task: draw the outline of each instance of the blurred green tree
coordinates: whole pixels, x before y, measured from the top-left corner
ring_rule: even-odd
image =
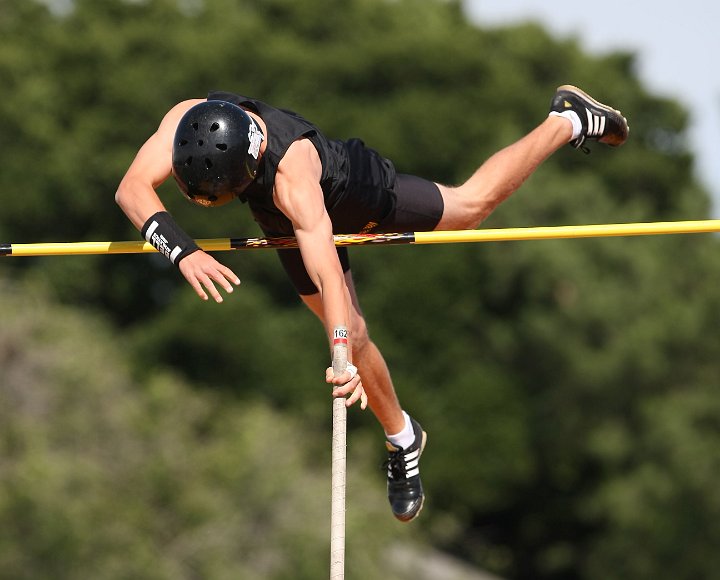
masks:
[[[107,324],[75,309],[52,303],[40,288],[1,281],[0,365],[3,370],[0,386],[0,543],[0,578],[18,580],[103,578],[109,580],[127,578],[160,580],[253,578],[282,579],[316,578],[326,573],[329,565],[330,447],[326,424],[313,425],[299,417],[283,416],[261,402],[240,402],[211,391],[197,392],[172,373],[148,371],[140,382],[132,380],[124,341]],[[348,578],[407,578],[400,570],[386,569],[389,545],[409,537],[399,524],[389,527],[381,483],[364,469],[370,447],[361,436],[350,443],[348,483]]]

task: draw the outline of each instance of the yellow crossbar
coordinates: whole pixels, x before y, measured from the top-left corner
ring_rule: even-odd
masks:
[[[366,234],[343,234],[335,236],[335,245],[340,246],[358,246],[382,244],[436,244],[538,240],[603,237],[704,233],[720,232],[720,220],[709,220],[581,225],[464,230]],[[114,242],[77,242],[0,244],[0,256],[38,256],[61,255],[117,254],[155,252],[153,246],[143,241],[118,241]],[[202,249],[209,252],[242,249],[277,249],[298,247],[294,237],[280,238],[236,238],[200,239],[196,241]]]

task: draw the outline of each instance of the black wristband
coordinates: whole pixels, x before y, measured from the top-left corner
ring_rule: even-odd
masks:
[[[165,211],[161,211],[154,214],[146,221],[141,230],[142,237],[162,254],[177,266],[183,258],[200,249],[192,238],[180,228],[169,213]]]

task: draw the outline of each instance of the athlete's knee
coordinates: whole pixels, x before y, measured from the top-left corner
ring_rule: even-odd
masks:
[[[477,186],[473,187],[466,183],[457,187],[447,187],[443,192],[445,203],[445,210],[439,229],[463,230],[474,229],[491,213],[493,207],[489,200],[494,199],[492,192]]]
[[[355,352],[362,352],[367,347],[370,342],[367,325],[365,319],[360,315],[356,314],[353,318],[351,328],[351,340],[354,353]]]
[[[482,196],[478,196],[465,185],[455,187],[444,186],[442,190],[444,202],[444,209],[442,218],[437,229],[474,229],[485,216],[485,207]]]

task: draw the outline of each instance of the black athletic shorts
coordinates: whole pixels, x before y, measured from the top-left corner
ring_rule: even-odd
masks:
[[[440,191],[436,184],[427,180],[410,175],[398,174],[393,189],[396,201],[394,209],[371,231],[375,233],[399,233],[419,231],[433,231],[443,215],[444,203]],[[295,287],[300,295],[314,295],[318,290],[306,272],[299,249],[282,249],[277,252],[283,266]],[[344,273],[350,269],[350,264],[347,247],[338,247],[337,251]],[[274,235],[266,232],[269,237]],[[352,232],[337,232],[341,233],[354,233]]]

